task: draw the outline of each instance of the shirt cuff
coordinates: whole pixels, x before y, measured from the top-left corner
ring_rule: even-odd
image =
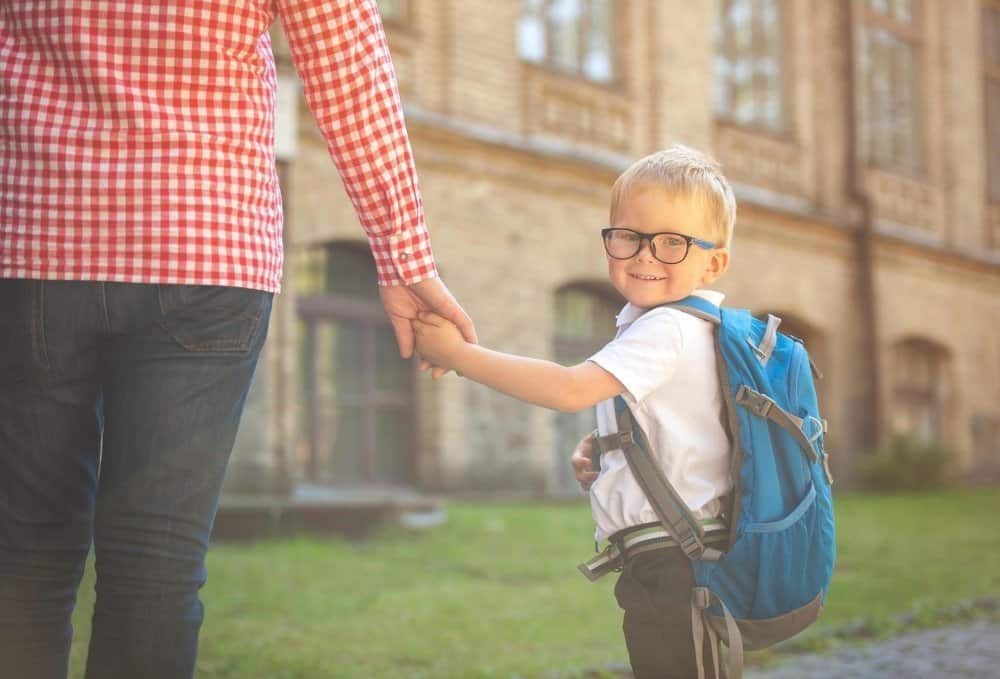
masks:
[[[379,286],[388,286],[410,285],[438,276],[429,238],[425,229],[412,229],[382,237],[372,238],[372,250],[375,260]]]

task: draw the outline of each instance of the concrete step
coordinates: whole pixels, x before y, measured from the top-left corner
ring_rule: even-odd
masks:
[[[287,496],[261,495],[223,495],[213,531],[213,540],[252,540],[303,534],[314,535],[332,535],[356,539],[363,538],[379,527],[395,523],[411,528],[424,528],[442,524],[448,519],[444,499],[406,487],[379,485],[360,485],[340,487],[298,483]]]

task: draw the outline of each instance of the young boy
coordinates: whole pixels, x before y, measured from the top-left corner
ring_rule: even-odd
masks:
[[[638,160],[617,179],[611,192],[610,227],[601,231],[611,283],[628,302],[617,317],[618,335],[587,361],[571,367],[497,352],[465,342],[455,326],[434,314],[422,314],[414,324],[418,352],[425,360],[527,402],[571,413],[595,405],[600,437],[618,431],[612,398],[621,394],[648,438],[655,462],[699,520],[720,517],[723,497],[731,490],[729,441],[721,418],[723,410],[711,324],[674,308],[660,306],[694,294],[720,304],[723,294],[702,289],[718,280],[727,269],[736,208],[733,193],[717,163],[702,153],[678,145]],[[614,592],[624,612],[623,629],[634,674],[638,679],[697,676],[689,605],[694,576],[688,559],[676,545],[628,557]],[[660,524],[619,449],[601,456],[599,476],[583,470],[591,443],[585,438],[573,455],[580,484],[589,488],[597,540],[617,539],[637,528]]]

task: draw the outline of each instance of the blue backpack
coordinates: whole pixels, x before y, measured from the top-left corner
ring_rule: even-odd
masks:
[[[720,640],[729,647],[728,677],[741,677],[743,649],[756,650],[792,637],[818,618],[825,600],[834,567],[835,537],[830,474],[824,443],[826,424],[819,416],[812,364],[801,341],[776,331],[781,320],[770,314],[765,322],[752,317],[748,311],[720,308],[703,298],[692,296],[669,305],[716,324],[716,351],[729,434],[733,447],[732,476],[735,485],[728,517],[728,540],[706,529],[706,523],[696,520],[647,453],[648,442],[620,396],[615,399],[620,432],[595,439],[597,451],[622,450],[640,486],[672,539],[691,558],[696,585],[692,592],[692,618],[699,679],[704,676],[702,642],[707,632],[718,676],[719,665],[716,653]],[[644,545],[656,543],[648,532],[635,534],[631,545],[618,541],[579,569],[592,580],[616,568],[625,553],[644,551]]]

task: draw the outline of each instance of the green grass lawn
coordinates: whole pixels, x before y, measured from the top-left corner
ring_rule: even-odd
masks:
[[[450,506],[447,525],[417,533],[393,529],[365,542],[301,538],[246,545],[217,544],[209,554],[209,581],[202,594],[208,611],[202,634],[198,677],[206,679],[293,679],[339,677],[461,678],[563,676],[580,669],[625,662],[626,656],[619,629],[620,615],[612,595],[613,576],[591,585],[574,570],[577,563],[592,552],[590,516],[586,505],[455,505]],[[900,613],[936,609],[968,598],[1000,595],[1000,488],[903,495],[845,495],[837,498],[839,561],[825,611],[814,635],[862,618],[881,623]],[[89,567],[74,620],[76,633],[70,677],[81,678],[93,599],[93,572]]]

